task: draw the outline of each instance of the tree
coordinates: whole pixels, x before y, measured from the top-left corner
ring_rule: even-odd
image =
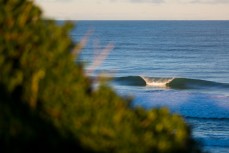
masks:
[[[65,151],[69,149],[73,149],[77,152],[154,152],[162,153],[173,152],[186,152],[188,153],[201,152],[198,146],[191,136],[190,128],[179,115],[169,113],[166,108],[147,110],[131,107],[131,100],[126,99],[119,96],[107,85],[102,83],[96,90],[92,90],[92,84],[90,79],[85,75],[83,67],[80,62],[74,62],[74,56],[70,53],[74,50],[77,50],[79,44],[74,45],[68,34],[73,26],[70,22],[63,25],[58,25],[52,20],[44,20],[40,9],[32,1],[22,0],[1,0],[0,3],[0,144],[1,152],[24,152]]]

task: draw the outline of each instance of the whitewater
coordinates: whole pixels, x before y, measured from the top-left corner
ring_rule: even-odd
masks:
[[[99,50],[103,50],[106,45],[110,43],[114,44],[114,48],[100,66],[96,68],[91,76],[95,77],[104,73],[111,77],[109,84],[115,90],[122,96],[132,97],[133,101],[133,106],[139,106],[148,109],[162,107],[168,107],[171,112],[181,114],[192,128],[194,138],[203,144],[204,150],[213,153],[229,153],[229,21],[80,21],[70,35],[75,42],[80,41],[91,28],[94,31],[89,38],[87,45],[81,53],[80,58],[88,68],[95,57],[100,55]]]

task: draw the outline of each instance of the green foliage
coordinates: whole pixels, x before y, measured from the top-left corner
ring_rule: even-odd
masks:
[[[33,1],[19,0],[1,0],[0,3],[0,152],[23,152],[66,151],[73,148],[76,152],[121,152],[125,153],[144,152],[166,153],[173,152],[186,152],[188,153],[201,152],[199,148],[191,137],[189,128],[180,116],[172,114],[165,108],[155,109],[148,111],[141,108],[131,108],[131,101],[120,97],[109,87],[103,84],[94,91],[91,88],[91,84],[90,80],[84,73],[82,65],[74,63],[74,57],[71,52],[75,47],[68,35],[73,25],[69,23],[59,26],[54,21],[42,19],[41,10],[33,4]],[[36,148],[31,150],[32,146]]]

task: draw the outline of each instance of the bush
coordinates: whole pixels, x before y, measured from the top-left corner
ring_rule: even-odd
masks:
[[[42,19],[42,15],[41,10],[30,1],[22,0],[1,0],[0,3],[0,152],[39,152],[54,151],[58,152],[73,149],[77,152],[145,152],[165,153],[174,152],[186,152],[188,153],[201,152],[198,146],[192,139],[189,127],[185,123],[183,119],[178,115],[172,114],[165,108],[149,110],[149,111],[139,108],[132,108],[130,100],[120,97],[109,87],[101,83],[100,87],[95,91],[91,89],[92,84],[89,78],[85,75],[82,64],[73,62],[75,57],[71,54],[72,50],[77,48],[69,37],[69,32],[73,26],[70,22],[60,26],[55,23],[55,21]]]

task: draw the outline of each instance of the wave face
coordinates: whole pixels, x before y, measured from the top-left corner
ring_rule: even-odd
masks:
[[[229,84],[225,83],[222,83],[210,81],[196,79],[182,78],[177,78],[173,79],[171,82],[170,81],[167,85],[172,88],[181,89],[196,89],[213,88],[229,88]]]
[[[145,80],[140,76],[128,76],[124,77],[120,77],[114,78],[114,79],[113,81],[118,84],[120,85],[135,86],[145,86],[147,85]]]
[[[182,78],[168,78],[152,77],[134,76],[127,76],[125,77],[118,77],[114,78],[114,82],[120,85],[133,86],[146,86],[159,87],[177,89],[196,89],[215,88],[229,88],[229,84],[203,80],[198,79]]]

